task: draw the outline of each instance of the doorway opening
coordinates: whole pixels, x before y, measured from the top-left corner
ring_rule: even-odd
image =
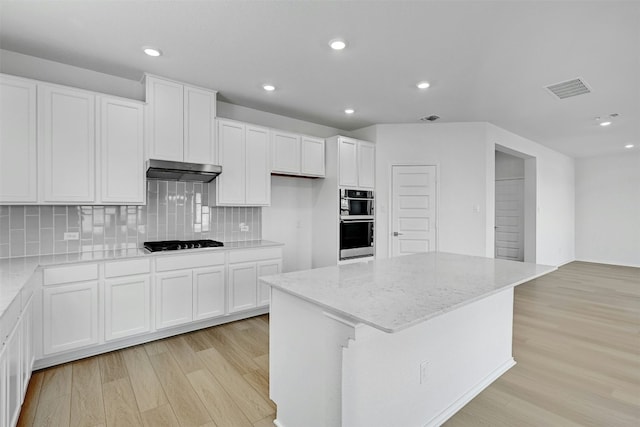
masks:
[[[495,195],[494,254],[495,258],[536,263],[536,158],[496,144],[495,155]]]

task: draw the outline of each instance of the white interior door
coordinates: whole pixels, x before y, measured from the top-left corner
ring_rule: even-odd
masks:
[[[524,261],[524,179],[504,179],[506,180],[495,180],[495,258],[520,261]]]
[[[436,250],[436,166],[414,165],[407,166],[393,165],[392,170],[392,257],[407,254],[432,251]]]

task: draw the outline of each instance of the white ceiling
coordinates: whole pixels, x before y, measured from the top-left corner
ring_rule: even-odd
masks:
[[[219,90],[220,100],[351,131],[375,123],[416,123],[421,116],[438,114],[441,122],[486,121],[575,157],[622,152],[626,143],[640,144],[640,2],[594,1],[474,1],[330,1],[154,1],[0,1],[0,48],[137,80],[147,72]],[[554,99],[542,87],[580,76],[591,86],[593,93],[563,100]],[[598,127],[593,117],[619,112],[620,118],[609,128]],[[348,48],[338,53],[328,48],[328,40],[338,37],[347,39]],[[140,52],[143,45],[158,46],[165,54],[159,58],[150,58]],[[424,92],[414,87],[419,80],[428,80],[433,86]],[[269,81],[279,89],[269,94],[260,87]],[[342,112],[347,107],[356,108],[356,114],[348,117]]]

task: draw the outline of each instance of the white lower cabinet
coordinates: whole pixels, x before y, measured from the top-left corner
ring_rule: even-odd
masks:
[[[22,376],[21,386],[22,388],[21,392],[23,397],[26,393],[34,362],[35,356],[33,345],[33,322],[32,318],[33,314],[33,298],[29,298],[28,303],[24,306],[21,318],[22,348],[21,358],[22,364],[21,370]]]
[[[193,304],[194,312],[193,314],[194,320],[201,320],[218,316],[225,314],[225,267],[222,265],[215,267],[198,268],[193,270]]]
[[[150,321],[150,279],[148,275],[111,279],[105,279],[105,341],[119,339],[148,332],[151,328]]]
[[[6,342],[6,364],[7,390],[6,409],[9,427],[17,424],[17,420],[19,416],[22,399],[22,362],[21,358],[22,348],[22,339],[21,322],[19,322],[9,336]]]
[[[156,328],[160,329],[179,325],[193,321],[193,305],[192,274],[191,269],[177,272],[158,273],[156,276]]]
[[[98,333],[98,281],[85,282],[60,286],[45,287],[43,293],[43,334],[44,340],[43,353],[47,355],[98,344],[99,340]]]
[[[257,277],[280,274],[282,265],[280,258],[275,260],[263,261],[257,263]],[[258,306],[262,306],[269,305],[270,301],[270,286],[262,284],[259,284],[258,293]]]
[[[255,262],[235,264],[229,266],[229,313],[255,308],[257,305],[257,291],[256,287],[257,279]]]
[[[258,277],[266,275],[277,274],[281,271],[282,261],[282,257],[281,248],[264,249],[230,252],[229,259],[229,312],[232,313],[259,307],[267,306],[270,301],[270,292],[269,287],[258,283]]]

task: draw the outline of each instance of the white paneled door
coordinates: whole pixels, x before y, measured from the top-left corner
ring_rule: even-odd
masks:
[[[407,254],[432,251],[436,250],[436,166],[426,165],[393,165],[392,170],[392,240],[391,249],[393,257]]]
[[[524,190],[524,179],[495,180],[495,258],[519,261],[524,261]]]

